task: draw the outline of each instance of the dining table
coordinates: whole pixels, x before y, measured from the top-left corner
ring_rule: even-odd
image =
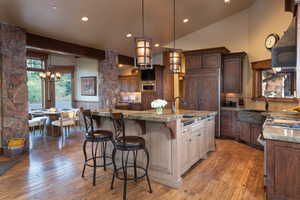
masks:
[[[57,110],[53,111],[52,111],[48,109],[44,109],[46,110],[42,110],[30,111],[29,113],[32,117],[36,117],[47,116],[48,118],[46,126],[47,133],[47,136],[51,136],[58,137],[62,135],[61,130],[59,127],[52,126],[52,122],[58,120],[60,118],[62,111]]]

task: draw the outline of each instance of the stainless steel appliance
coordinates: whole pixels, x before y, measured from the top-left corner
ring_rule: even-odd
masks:
[[[145,92],[152,92],[156,91],[156,85],[155,81],[143,81],[142,84],[142,91]]]

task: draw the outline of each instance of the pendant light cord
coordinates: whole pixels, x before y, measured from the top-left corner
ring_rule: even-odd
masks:
[[[145,27],[144,26],[144,0],[142,0],[142,34],[144,38]]]
[[[176,46],[176,40],[175,42],[176,38],[174,37],[176,37],[175,33],[176,29],[176,25],[175,16],[176,5],[175,0],[173,0],[173,5],[174,3],[173,8],[174,8],[173,15],[173,32],[174,46],[174,51]]]

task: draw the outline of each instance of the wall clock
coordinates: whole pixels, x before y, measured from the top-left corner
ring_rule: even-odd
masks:
[[[265,41],[265,45],[266,49],[270,50],[276,45],[280,38],[278,34],[273,33],[269,35],[268,35]]]

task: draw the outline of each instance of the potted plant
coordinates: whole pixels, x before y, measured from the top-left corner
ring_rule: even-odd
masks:
[[[151,102],[151,107],[155,109],[157,114],[163,114],[163,108],[167,105],[167,101],[161,99],[157,99]]]

